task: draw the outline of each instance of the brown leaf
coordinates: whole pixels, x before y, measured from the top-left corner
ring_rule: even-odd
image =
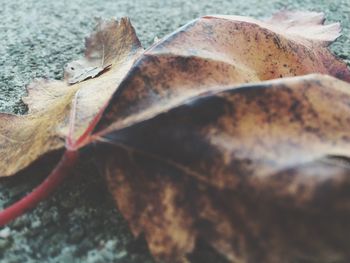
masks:
[[[107,181],[120,209],[128,221],[135,235],[144,234],[153,255],[158,259],[174,263],[196,250],[196,246],[202,242],[222,254],[231,262],[291,262],[305,258],[334,260],[350,258],[346,248],[349,226],[347,181],[348,168],[349,84],[340,80],[350,81],[350,73],[345,64],[334,57],[325,46],[339,36],[339,24],[323,25],[323,18],[317,13],[284,12],[265,22],[238,16],[206,16],[193,21],[158,42],[141,54],[140,44],[129,21],[124,19],[118,25],[107,23],[88,40],[86,58],[74,64],[74,71],[65,74],[67,82],[39,82],[30,86],[28,98],[24,100],[31,107],[27,116],[0,115],[1,157],[8,165],[0,168],[0,175],[11,175],[24,168],[37,158],[64,146],[64,139],[75,142],[84,134],[95,128],[88,142],[101,142],[100,163],[105,166]],[[68,170],[68,153],[53,174]],[[295,77],[312,73],[328,74],[338,78],[315,75]],[[78,148],[85,144],[71,143]],[[252,82],[261,84],[241,85]]]
[[[104,136],[104,154],[100,156],[102,165],[106,165],[106,179],[119,208],[129,223],[135,236],[144,234],[153,255],[162,262],[180,262],[184,255],[191,253],[199,240],[208,244],[225,256],[229,262],[293,262],[307,258],[316,262],[328,262],[332,260],[349,260],[348,244],[350,233],[349,178],[350,138],[348,134],[350,127],[350,85],[334,78],[320,75],[310,75],[303,77],[289,78],[230,88],[210,94],[203,94],[165,112]]]
[[[333,259],[349,257],[343,244],[347,242],[349,216],[346,206],[347,167],[341,158],[348,158],[349,137],[347,136],[349,87],[346,83],[320,75],[264,83],[251,86],[237,87],[238,83],[254,82],[281,77],[288,77],[316,72],[333,75],[344,80],[350,81],[350,74],[345,64],[337,60],[325,47],[328,42],[338,36],[338,25],[325,26],[326,35],[312,12],[310,20],[304,19],[308,38],[301,33],[302,25],[297,23],[287,31],[287,22],[277,25],[240,17],[205,17],[190,23],[154,45],[140,57],[111,100],[95,130],[101,141],[114,145],[101,156],[101,165],[106,164],[107,181],[119,208],[128,221],[135,235],[144,234],[152,253],[157,259],[167,262],[180,262],[184,256],[194,251],[198,240],[202,240],[227,257],[230,262],[290,262],[298,258]],[[323,220],[331,210],[332,216]],[[335,203],[344,208],[333,208]],[[329,194],[322,188],[331,188]]]
[[[304,75],[312,73],[328,74],[350,82],[350,73],[346,65],[334,57],[323,44],[339,36],[338,24],[320,25],[320,19],[321,14],[304,12],[304,26],[294,21],[293,16],[297,19],[301,16],[299,12],[286,14],[287,21],[283,21],[281,13],[277,16],[280,21],[276,24],[276,17],[268,22],[262,22],[247,17],[229,16],[204,17],[194,20],[158,42],[146,51],[139,59],[114,95],[99,124],[96,131],[106,128],[113,129],[138,118],[164,111],[176,105],[181,101],[205,92],[221,89],[228,86],[277,78]],[[288,25],[295,23],[286,30]],[[303,35],[305,29],[307,34]]]
[[[101,65],[111,65],[110,70],[97,78],[73,85],[69,85],[63,81],[45,80],[37,80],[28,86],[28,96],[22,99],[29,106],[28,115],[20,116],[6,114],[0,114],[0,158],[5,165],[0,165],[0,176],[7,176],[12,175],[23,169],[37,159],[48,153],[64,147],[66,137],[70,136],[73,140],[79,137],[85,130],[98,111],[105,105],[131,66],[142,50],[140,43],[130,22],[126,17],[119,21],[100,22],[98,29],[87,39],[85,59],[88,63],[104,60]]]
[[[64,82],[43,80],[32,83],[28,88],[28,97],[24,98],[29,107],[29,114],[25,116],[0,115],[0,143],[3,147],[0,151],[0,156],[8,165],[0,168],[0,176],[11,175],[24,168],[39,157],[56,149],[62,148],[66,137],[74,141],[84,132],[99,110],[105,106],[110,96],[117,90],[98,126],[96,131],[106,128],[114,130],[124,123],[133,122],[171,108],[184,100],[202,93],[237,84],[289,76],[300,75],[316,72],[334,75],[342,79],[349,80],[350,74],[345,64],[339,61],[323,46],[306,39],[298,42],[277,30],[274,25],[243,17],[204,17],[193,21],[159,42],[142,54],[137,63],[129,69],[141,52],[140,43],[128,19],[123,19],[119,22],[100,22],[96,31],[86,41],[85,57],[81,63],[83,70],[66,76],[67,82],[81,81],[102,72],[92,74],[88,69],[91,65],[105,69],[112,64],[112,68],[100,76],[71,86]],[[327,31],[330,38],[334,38],[339,33]],[[126,73],[128,77],[120,84]]]

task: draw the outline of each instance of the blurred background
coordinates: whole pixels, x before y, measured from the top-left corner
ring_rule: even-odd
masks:
[[[330,49],[350,65],[350,0],[272,0],[268,1],[252,0],[212,0],[190,1],[180,0],[168,1],[146,0],[108,0],[104,1],[94,0],[63,1],[25,0],[10,1],[0,0],[0,111],[21,114],[27,110],[20,99],[25,93],[25,87],[33,78],[42,77],[61,79],[63,75],[63,68],[65,64],[82,56],[84,49],[84,39],[92,30],[98,17],[106,18],[129,16],[144,47],[148,47],[156,37],[161,38],[194,18],[209,14],[224,14],[252,16],[256,18],[266,18],[276,11],[283,9],[319,11],[324,12],[328,22],[340,21],[343,28],[343,35]],[[147,251],[145,244],[132,238],[127,226],[115,207],[97,170],[90,167],[79,167],[83,172],[78,176],[68,179],[53,197],[42,203],[33,211],[18,219],[5,228],[0,229],[0,262],[81,262],[98,263],[102,262],[135,263],[153,262]],[[42,180],[42,176],[19,177],[0,181],[0,207],[6,206],[30,190]]]

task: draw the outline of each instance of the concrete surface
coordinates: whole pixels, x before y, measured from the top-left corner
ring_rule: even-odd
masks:
[[[0,0],[0,111],[18,113],[24,113],[26,109],[20,100],[25,91],[24,86],[36,77],[62,78],[63,66],[68,62],[81,56],[83,51],[83,39],[92,29],[95,23],[94,17],[108,18],[126,16],[130,17],[144,46],[148,47],[156,36],[161,37],[198,16],[209,14],[229,14],[250,15],[258,18],[267,17],[273,12],[284,8],[293,9],[322,11],[326,13],[328,21],[340,21],[344,29],[342,37],[332,46],[332,50],[350,65],[350,0],[272,0],[268,1],[254,0],[215,0],[189,1],[180,0],[168,1],[97,0],[61,1],[20,0],[14,1]],[[54,196],[41,204],[33,211],[18,219],[5,228],[0,229],[0,261],[9,263],[22,262],[88,262],[146,263],[152,261],[143,244],[132,239],[126,224],[116,209],[97,170],[67,180]],[[38,184],[43,179],[37,176],[0,180],[0,207],[8,205]]]

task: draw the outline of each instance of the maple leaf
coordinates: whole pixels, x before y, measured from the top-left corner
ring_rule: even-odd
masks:
[[[168,262],[179,262],[196,250],[196,244],[203,242],[214,248],[231,262],[278,262],[302,258],[325,259],[348,259],[349,255],[341,244],[348,243],[347,172],[349,113],[349,84],[341,80],[350,81],[350,73],[345,64],[330,53],[326,46],[339,36],[340,24],[323,25],[323,14],[308,12],[287,12],[283,11],[266,21],[237,16],[206,16],[193,21],[143,51],[129,20],[101,22],[99,28],[88,40],[85,58],[67,65],[64,81],[40,81],[30,85],[24,102],[30,107],[26,116],[0,115],[0,158],[7,164],[0,167],[0,175],[9,176],[29,167],[34,161],[59,149],[68,148],[63,158],[45,182],[21,201],[0,213],[0,224],[4,224],[44,198],[72,168],[79,156],[78,151],[84,147],[95,147],[112,194],[135,235],[144,234],[154,258]],[[312,73],[328,74],[337,78],[320,75],[306,75]]]

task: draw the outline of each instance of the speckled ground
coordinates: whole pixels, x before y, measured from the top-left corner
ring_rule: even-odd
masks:
[[[95,23],[94,17],[106,18],[126,16],[130,17],[144,46],[148,47],[156,36],[160,37],[172,31],[190,20],[202,15],[211,14],[231,14],[248,15],[260,18],[267,17],[275,11],[283,8],[322,11],[326,13],[329,21],[340,21],[344,27],[343,36],[331,47],[334,52],[350,64],[350,0],[272,0],[268,1],[252,0],[211,0],[193,1],[175,0],[171,1],[143,0],[108,0],[104,1],[94,0],[63,1],[25,0],[10,1],[0,0],[0,111],[16,113],[24,113],[26,109],[20,100],[25,91],[25,85],[36,77],[62,78],[62,68],[68,62],[81,56],[83,51],[83,39],[92,29]],[[0,262],[86,262],[93,263],[106,262],[129,263],[143,263],[152,262],[145,245],[132,239],[126,224],[116,209],[97,170],[84,166],[79,176],[69,178],[53,197],[42,203],[34,210],[4,228],[0,229]],[[13,179],[0,181],[0,207],[6,206],[30,190],[41,181],[42,177],[33,175],[29,177],[21,176]]]

